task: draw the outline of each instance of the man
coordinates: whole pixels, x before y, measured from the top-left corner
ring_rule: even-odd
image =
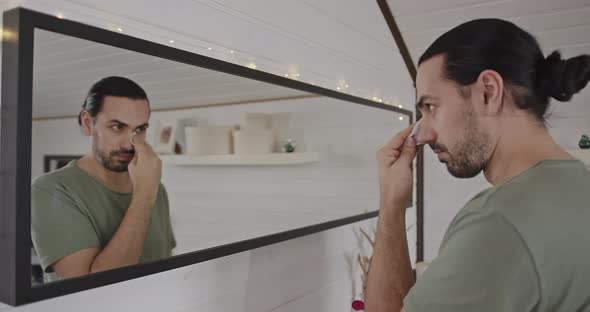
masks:
[[[590,230],[588,223],[590,212],[587,196],[590,186],[590,175],[582,162],[574,159],[553,140],[544,123],[550,96],[564,102],[587,85],[590,75],[590,56],[585,55],[563,61],[557,51],[545,58],[536,40],[529,34],[511,23],[496,19],[482,19],[465,23],[451,30],[436,40],[420,58],[416,82],[417,107],[423,115],[415,138],[410,136],[413,126],[401,132],[378,152],[380,179],[381,203],[375,248],[368,278],[366,298],[368,312],[389,311],[419,312],[424,311],[590,311]],[[437,257],[414,285],[405,234],[405,209],[412,193],[412,162],[417,152],[417,142],[429,145],[453,176],[461,178],[473,177],[482,172],[493,186],[477,195],[464,206],[449,226]]]
[[[84,135],[90,137],[92,149],[88,154],[60,169],[36,178],[32,184],[32,239],[48,281],[74,277],[168,257],[176,244],[171,226],[167,193],[161,182],[161,161],[144,139],[150,115],[150,105],[145,91],[131,80],[120,77],[107,77],[95,83],[88,93],[78,120]]]

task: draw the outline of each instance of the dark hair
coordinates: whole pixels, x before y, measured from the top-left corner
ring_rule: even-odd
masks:
[[[81,115],[83,111],[88,111],[94,119],[101,110],[105,96],[111,96],[124,97],[134,99],[143,99],[148,100],[146,92],[136,83],[129,79],[122,77],[113,76],[111,77],[104,78],[92,85],[86,96],[82,109],[78,116],[78,122],[81,126]]]
[[[477,19],[460,25],[439,37],[426,51],[419,60],[419,64],[437,55],[445,55],[445,78],[455,81],[460,86],[466,86],[474,83],[482,71],[489,69],[498,72],[505,81],[506,90],[512,95],[515,104],[518,108],[530,111],[540,120],[544,120],[550,96],[561,102],[569,101],[573,95],[585,87],[590,79],[590,55],[582,55],[564,61],[560,54],[557,50],[545,58],[536,39],[530,34],[510,22],[498,19]]]

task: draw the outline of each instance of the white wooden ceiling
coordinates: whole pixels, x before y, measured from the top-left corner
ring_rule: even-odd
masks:
[[[512,22],[534,35],[537,38],[546,56],[555,50],[560,50],[565,58],[590,53],[590,0],[436,0],[387,0],[415,63],[428,46],[443,33],[464,22],[478,18],[502,18]],[[554,101],[551,108],[552,114],[548,121],[552,131],[560,143],[569,148],[575,147],[581,133],[590,133],[590,86],[576,95],[570,103],[562,103]]]
[[[126,77],[132,79],[145,89],[150,99],[153,110],[170,109],[191,106],[198,106],[294,97],[310,95],[304,92],[180,63],[89,41],[37,29],[35,33],[33,101],[33,114],[35,118],[40,118],[77,115],[80,110],[86,94],[92,84],[102,78],[114,75]]]
[[[245,66],[254,62],[259,70],[279,75],[300,73],[299,80],[332,89],[371,99],[377,97],[390,104],[402,104],[407,108],[412,108],[414,100],[412,82],[376,2],[352,0],[283,0],[279,1],[257,0],[176,0],[162,6],[162,0],[44,0],[0,0],[0,3],[16,2],[25,7],[116,32],[119,27],[125,34]]]
[[[438,37],[448,30],[464,22],[478,18],[502,18],[513,22],[519,26],[535,35],[544,50],[548,52],[559,49],[567,56],[577,55],[590,52],[590,0],[444,0],[432,1],[426,0],[387,0],[390,6],[413,58],[416,62],[424,50]]]

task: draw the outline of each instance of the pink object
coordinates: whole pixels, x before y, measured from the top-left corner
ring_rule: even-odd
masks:
[[[355,311],[359,311],[364,310],[365,306],[364,302],[359,300],[356,300],[352,302],[352,307]]]

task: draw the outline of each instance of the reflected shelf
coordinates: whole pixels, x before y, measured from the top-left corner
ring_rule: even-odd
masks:
[[[283,153],[261,154],[255,154],[239,155],[235,154],[223,155],[159,155],[164,165],[185,166],[273,166],[296,165],[307,164],[319,162],[321,156],[316,152],[306,152],[304,153]]]
[[[586,166],[590,166],[590,149],[576,149],[574,150],[567,150],[568,153],[582,161]]]

